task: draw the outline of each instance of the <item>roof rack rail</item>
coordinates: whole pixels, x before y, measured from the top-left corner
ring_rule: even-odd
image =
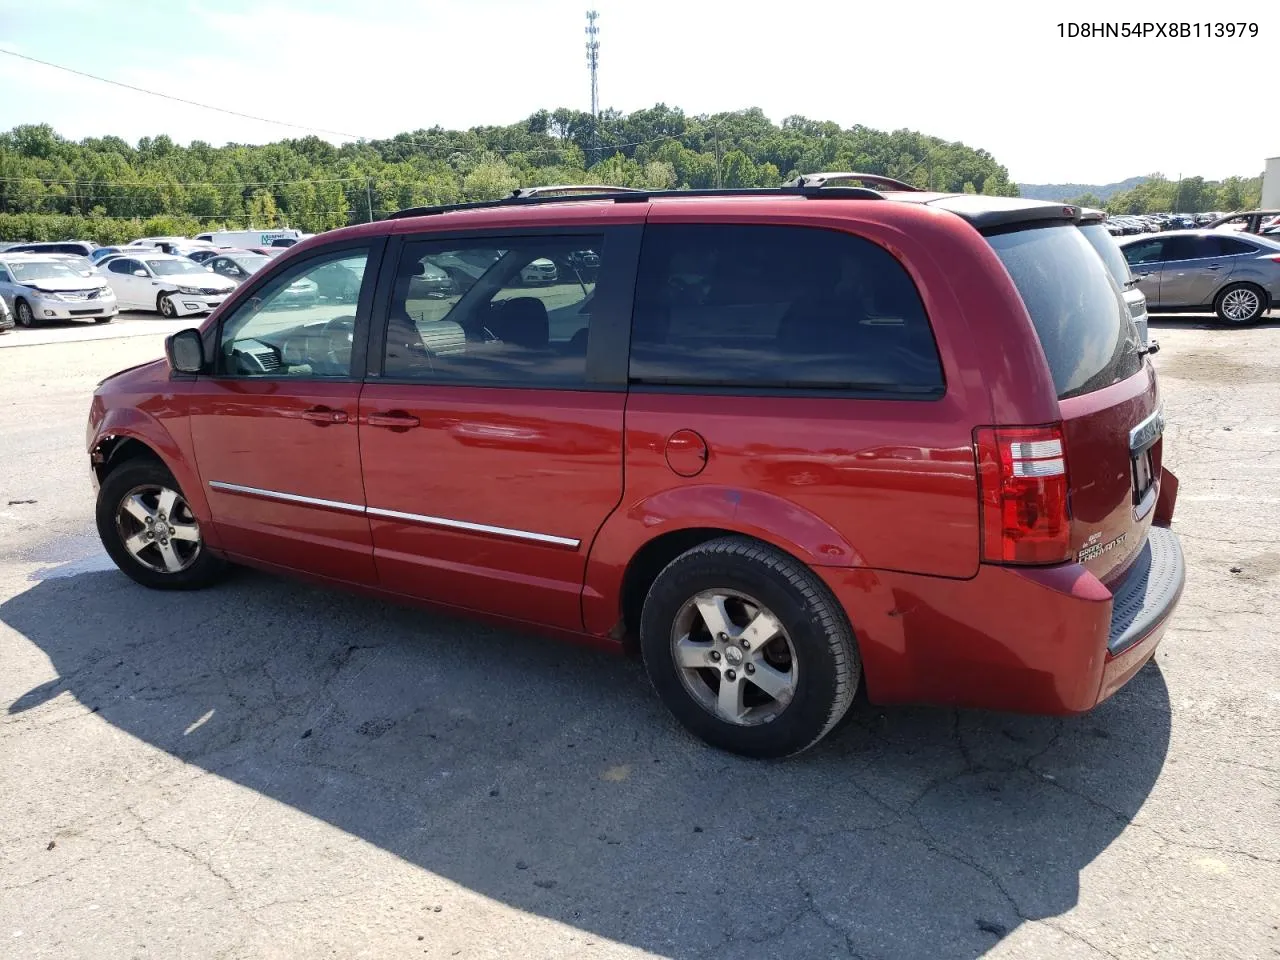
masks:
[[[844,180],[859,180],[871,186],[906,192],[921,192],[919,188],[900,180],[880,175],[855,172],[816,172],[801,175],[785,183],[784,186],[793,187],[824,187],[828,182]]]
[[[646,192],[635,188],[614,186],[608,185],[548,185],[518,188],[512,191],[509,198],[529,198],[547,195],[572,196],[588,194],[592,195],[622,193],[639,193]]]
[[[383,219],[400,219],[436,215],[459,211],[586,201],[595,202],[636,203],[658,198],[798,196],[809,199],[832,200],[847,199],[870,200],[884,200],[883,194],[875,190],[859,187],[824,187],[813,185],[785,185],[775,188],[742,188],[646,191],[632,188],[609,188],[593,192],[562,195],[521,195],[518,190],[514,195],[494,200],[408,208],[386,215]]]

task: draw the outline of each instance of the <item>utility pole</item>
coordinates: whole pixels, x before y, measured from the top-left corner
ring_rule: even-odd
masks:
[[[1177,194],[1174,205],[1174,213],[1181,213],[1181,190],[1182,174],[1179,173],[1177,184]]]
[[[713,130],[714,144],[716,163],[716,185],[717,189],[722,189],[722,169],[720,147],[718,135],[718,124]]]
[[[596,23],[599,14],[594,9],[586,12],[587,26],[585,31],[587,37],[586,46],[587,62],[590,73],[590,107],[592,118],[592,151],[594,162],[599,162],[598,129],[598,99],[599,29]]]
[[[371,179],[366,179],[366,194],[368,209],[369,222],[373,222],[374,218],[373,213],[371,190]]]

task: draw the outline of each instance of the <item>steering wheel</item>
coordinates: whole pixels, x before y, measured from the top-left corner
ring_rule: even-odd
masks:
[[[336,370],[345,371],[349,366],[352,352],[356,319],[354,315],[344,315],[327,320],[321,328],[325,338],[325,360]]]

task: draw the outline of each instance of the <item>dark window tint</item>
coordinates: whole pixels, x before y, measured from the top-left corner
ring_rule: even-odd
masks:
[[[1080,231],[1067,225],[1002,233],[987,238],[1010,274],[1028,310],[1047,359],[1058,395],[1062,399],[1100,389],[1130,376],[1142,368],[1138,337],[1120,290]]]
[[[1163,259],[1167,262],[1191,260],[1216,255],[1216,248],[1213,243],[1213,238],[1206,238],[1194,236],[1174,236],[1165,239]]]
[[[128,259],[121,258],[112,260],[107,264],[107,269],[111,272],[128,275],[132,274],[135,270],[140,268],[140,265],[135,261]]]
[[[836,389],[933,396],[942,392],[943,378],[936,346],[920,297],[904,268],[883,247],[845,233],[801,227],[741,225],[659,225],[646,228],[637,285],[630,364],[633,382],[741,389]]]
[[[588,338],[597,277],[604,252],[602,237],[530,237],[472,242],[424,241],[406,244],[401,257],[390,307],[384,356],[384,374],[387,378],[519,387],[571,387],[585,384]]]
[[[1223,256],[1231,256],[1257,253],[1259,248],[1249,243],[1235,238],[1222,236],[1213,238],[1218,248],[1216,255]]]

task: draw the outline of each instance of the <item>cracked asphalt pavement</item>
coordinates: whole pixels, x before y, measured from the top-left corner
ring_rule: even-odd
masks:
[[[1153,323],[1168,418],[1166,461],[1182,479],[1177,520],[1189,567],[1185,599],[1154,663],[1090,716],[1056,719],[860,704],[822,746],[795,760],[761,764],[722,755],[691,740],[662,711],[636,662],[249,572],[202,594],[148,593],[111,568],[95,537],[82,432],[92,384],[113,370],[160,353],[159,335],[60,340],[0,349],[0,953],[7,958],[276,957],[775,958],[1280,958],[1280,360],[1276,324],[1238,331],[1185,320]]]

